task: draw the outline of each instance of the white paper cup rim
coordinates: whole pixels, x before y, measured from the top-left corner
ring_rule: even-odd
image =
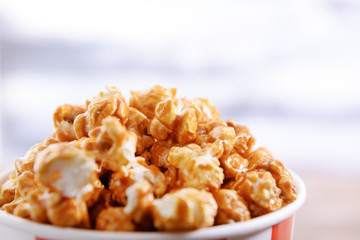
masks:
[[[293,176],[295,185],[298,191],[298,196],[295,201],[276,211],[247,221],[209,227],[187,232],[113,232],[109,232],[72,228],[67,228],[59,227],[47,224],[41,224],[12,215],[0,210],[0,223],[9,227],[41,238],[58,239],[84,239],[93,240],[97,239],[110,240],[141,239],[150,239],[154,240],[171,239],[216,239],[235,236],[244,236],[258,232],[277,224],[293,215],[304,203],[306,196],[306,190],[305,185],[301,178],[295,173],[293,171],[289,170]],[[0,185],[6,180],[10,173],[14,171],[12,168],[0,173]]]

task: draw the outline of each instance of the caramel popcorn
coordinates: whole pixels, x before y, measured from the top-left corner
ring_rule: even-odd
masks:
[[[91,228],[90,220],[86,203],[84,200],[77,198],[72,198],[64,197],[60,194],[55,192],[53,193],[48,193],[43,195],[43,202],[46,207],[47,217],[51,224],[58,226],[67,227],[74,227]]]
[[[286,200],[291,200],[289,201],[295,200],[297,195],[297,191],[293,184],[293,180],[288,170],[284,167],[283,163],[278,160],[276,160],[269,158],[262,158],[257,161],[252,163],[250,167],[251,170],[258,170],[267,171],[271,173],[273,177],[276,181],[277,185],[281,190],[281,194],[284,198]]]
[[[37,155],[36,162],[34,168],[35,176],[39,182],[51,191],[56,191],[67,197],[76,197],[80,198],[85,194],[92,191],[95,180],[95,170],[96,168],[94,159],[86,155],[85,151],[77,148],[67,143],[58,143],[50,146]]]
[[[41,143],[34,146],[22,157],[15,160],[15,171],[0,187],[0,206],[2,210],[14,215],[34,221],[64,227],[90,228],[105,231],[185,231],[222,224],[245,221],[274,211],[296,200],[297,192],[290,172],[265,148],[253,149],[255,139],[246,126],[240,125],[231,120],[225,121],[221,120],[219,111],[206,99],[199,98],[191,100],[176,97],[176,88],[167,89],[160,86],[156,86],[148,90],[132,92],[128,102],[116,87],[108,87],[83,105],[75,105],[65,104],[57,108],[53,116],[54,128],[52,135]]]
[[[3,206],[4,204],[11,203],[15,198],[15,193],[17,181],[16,175],[14,174],[10,174],[9,178],[3,184],[0,188],[0,206]]]
[[[170,151],[168,158],[169,164],[177,168],[179,175],[179,185],[182,187],[191,187],[208,190],[213,189],[219,188],[223,181],[224,177],[223,170],[221,169],[219,160],[214,156],[215,151],[212,145],[202,149],[196,144],[191,144],[186,147],[173,147]]]
[[[237,175],[236,179],[232,186],[232,189],[236,190],[238,194],[244,197],[249,204],[249,209],[251,212],[252,216],[257,216],[262,215],[266,213],[274,211],[278,209],[282,206],[282,200],[280,197],[281,190],[277,186],[275,180],[269,172],[262,172],[252,171]]]
[[[185,188],[171,193],[167,193],[164,197],[153,201],[153,214],[155,227],[160,230],[190,230],[198,228],[212,226],[214,223],[214,219],[218,208],[216,202],[211,194],[203,190],[199,190],[192,188]]]
[[[86,109],[85,110],[85,106],[77,105],[64,104],[64,105],[58,107],[55,112],[53,116],[53,118],[55,129],[53,136],[61,141],[69,141],[76,140],[76,136],[75,131],[73,126],[75,118],[80,114],[84,113]]]
[[[224,224],[229,223],[249,220],[251,218],[249,210],[247,204],[243,198],[239,195],[238,195],[236,191],[227,189],[218,189],[213,192],[214,199],[216,200],[218,207],[218,211],[215,220],[215,224]]]
[[[133,231],[135,230],[135,226],[132,222],[130,217],[126,214],[124,212],[124,207],[110,207],[101,211],[97,218],[96,219],[96,224],[95,228],[98,230],[111,231]]]

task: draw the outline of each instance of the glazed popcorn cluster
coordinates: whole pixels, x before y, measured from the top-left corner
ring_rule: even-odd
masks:
[[[252,149],[255,140],[247,127],[234,122],[220,120],[220,113],[208,100],[199,98],[192,100],[176,98],[176,89],[166,89],[160,86],[156,86],[148,90],[131,93],[131,97],[128,103],[117,88],[109,87],[84,105],[63,105],[57,108],[53,117],[55,129],[51,137],[31,148],[25,156],[15,161],[15,171],[0,188],[0,205],[2,210],[33,221],[67,227],[90,228],[109,231],[182,231],[222,224],[244,221],[275,211],[296,199],[297,194],[290,172],[264,148]]]

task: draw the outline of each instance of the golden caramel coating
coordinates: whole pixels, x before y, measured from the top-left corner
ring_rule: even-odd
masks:
[[[4,182],[2,186],[0,186],[0,206],[2,206],[5,204],[12,202],[15,198],[16,182],[17,182],[16,175],[14,174],[10,174],[9,178]]]
[[[166,180],[167,188],[167,192],[169,192],[174,189],[177,188],[178,185],[181,185],[178,182],[178,170],[173,166],[169,166],[169,167],[164,173],[165,178]]]
[[[174,131],[176,139],[179,144],[186,144],[194,141],[196,138],[197,121],[196,112],[194,108],[187,108],[182,111],[180,115],[176,118],[176,127]]]
[[[153,214],[154,226],[158,229],[168,231],[191,230],[203,227],[213,226],[218,206],[211,193],[205,191],[192,188],[184,188],[174,192],[168,193],[161,198],[153,201]]]
[[[50,145],[56,143],[58,143],[58,141],[52,138],[47,138],[42,143],[34,145],[34,146],[30,148],[24,156],[15,160],[15,168],[18,175],[25,171],[33,171],[34,164],[36,155],[40,152],[45,149]]]
[[[61,123],[61,122],[65,121],[69,123],[73,123],[76,117],[80,114],[85,112],[86,110],[85,106],[81,105],[75,105],[65,104],[60,106],[55,110],[55,111],[53,115],[54,126],[55,128],[59,126]]]
[[[89,148],[95,148],[92,154],[95,154],[96,158],[101,159],[104,168],[113,171],[117,171],[122,166],[135,161],[135,155],[138,136],[135,133],[126,129],[117,118],[113,117],[108,117],[102,120],[102,125],[94,129],[89,133],[90,141],[94,146]]]
[[[65,104],[63,105],[58,107],[54,113],[53,118],[55,130],[53,134],[55,138],[59,140],[60,141],[71,141],[76,139],[76,135],[73,126],[74,121],[76,117],[80,114],[84,113],[86,110],[85,106],[79,105],[75,105]]]
[[[151,216],[151,208],[154,197],[152,186],[146,181],[138,181],[126,189],[127,203],[124,209],[124,213],[130,216],[133,221],[138,224],[146,224]]]
[[[30,216],[31,207],[29,203],[27,202],[23,202],[19,203],[16,207],[13,212],[14,215],[17,216],[24,218],[29,218]]]
[[[64,227],[90,228],[106,231],[184,231],[221,224],[243,221],[272,212],[294,201],[297,194],[290,172],[264,148],[252,149],[255,139],[246,126],[240,125],[231,120],[225,121],[221,120],[219,111],[206,99],[199,98],[191,100],[184,98],[176,98],[176,88],[167,89],[156,85],[148,90],[132,92],[128,102],[116,87],[108,87],[83,105],[63,104],[56,109],[53,116],[54,128],[52,137],[32,147],[24,157],[15,160],[15,171],[0,187],[0,209],[9,213],[33,221]]]
[[[242,125],[238,125],[233,121],[229,120],[231,121],[227,121],[228,126],[234,128],[236,136],[234,148],[235,149],[237,153],[246,158],[247,158],[251,151],[252,146],[255,144],[255,139],[250,132],[248,128],[248,127]]]
[[[195,107],[201,111],[200,117],[198,113],[198,120],[200,123],[207,122],[212,120],[216,120],[220,119],[220,113],[216,108],[215,106],[210,103],[207,99],[202,98],[199,98],[195,99],[190,102],[190,106],[197,106]]]
[[[88,211],[86,204],[83,200],[76,198],[66,198],[62,197],[59,193],[51,193],[44,196],[43,199],[44,204],[47,210],[47,216],[51,224],[58,226],[65,227],[75,227],[90,228],[90,221]]]
[[[233,150],[235,142],[235,132],[233,128],[229,127],[218,126],[218,127],[213,128],[209,134],[209,141],[212,142],[218,139],[219,139],[223,141],[224,150],[223,154],[227,155]]]
[[[176,100],[169,98],[163,101],[158,103],[156,106],[155,111],[155,115],[158,120],[166,127],[172,129],[174,126],[175,120],[178,114],[182,109],[182,104],[180,100]]]
[[[105,86],[106,91],[104,92],[102,91],[94,98],[99,99],[105,98],[110,96],[114,96],[124,102],[125,102],[125,99],[117,87],[113,86]]]
[[[218,189],[212,192],[213,196],[217,203],[218,207],[218,211],[215,220],[215,224],[224,224],[236,222],[249,220],[251,218],[249,208],[248,210],[247,204],[243,198],[236,193],[236,191],[227,189]]]
[[[284,167],[283,163],[278,160],[273,159],[269,158],[264,158],[255,162],[250,165],[250,170],[258,170],[270,172],[275,180],[276,180],[277,185],[281,190],[281,195],[285,200],[289,200],[292,201],[296,199],[297,195],[297,191],[293,183],[293,179],[291,175],[288,170]]]
[[[224,176],[219,160],[214,156],[216,152],[216,148],[209,144],[207,148],[201,149],[195,144],[191,144],[186,147],[174,147],[170,150],[168,158],[169,164],[179,169],[179,180],[182,187],[191,187],[208,190],[213,189],[219,188],[223,182]]]
[[[204,123],[204,127],[206,131],[206,133],[208,133],[212,131],[215,127],[228,127],[226,122],[225,122],[221,120],[211,120],[213,121],[206,122]]]
[[[253,163],[255,165],[256,162],[265,158],[273,158],[272,154],[265,148],[261,147],[250,153],[248,157],[249,163]]]
[[[173,130],[169,129],[164,125],[156,118],[155,118],[151,121],[150,125],[149,130],[150,135],[156,139],[157,140],[165,140],[167,139],[169,135],[172,131]]]
[[[39,222],[47,222],[46,213],[46,209],[42,205],[40,200],[43,192],[39,187],[35,181],[33,172],[25,171],[19,175],[16,180],[15,184],[15,195],[13,201],[3,205],[3,209],[8,212],[20,217],[27,218],[34,221]]]
[[[145,115],[135,108],[131,107],[129,107],[129,111],[128,120],[126,124],[126,126],[129,130],[133,130],[136,133],[140,135],[144,135],[149,124],[149,120]]]
[[[114,200],[123,205],[127,205],[127,200],[126,191],[129,187],[138,182],[146,181],[151,187],[151,192],[157,196],[162,196],[165,192],[167,188],[164,174],[160,170],[159,168],[154,165],[148,166],[144,166],[136,163],[129,166],[120,168],[120,171],[113,173],[111,177],[109,188],[113,195]]]
[[[248,160],[242,157],[237,153],[231,153],[233,154],[223,156],[219,159],[220,161],[221,167],[223,168],[225,176],[225,178],[234,178],[239,173],[245,172],[247,171],[248,163],[249,165]]]
[[[155,109],[157,104],[169,98],[174,98],[176,93],[176,89],[174,88],[170,89],[166,89],[158,85],[150,89],[138,92],[132,91],[131,94],[130,103],[130,107],[133,107],[137,109],[141,112],[147,117],[151,119],[155,116]]]
[[[95,229],[99,230],[108,231],[133,231],[135,230],[135,226],[132,222],[130,217],[126,214],[124,212],[124,207],[110,207],[101,211],[97,218],[96,219],[96,224]]]
[[[96,166],[93,158],[89,157],[86,152],[68,143],[57,143],[51,145],[47,148],[37,155],[34,168],[35,176],[40,183],[51,191],[56,191],[67,197],[76,197],[81,198],[87,193],[92,191],[96,181]]]
[[[74,130],[77,138],[79,139],[83,137],[88,136],[89,131],[98,126],[102,125],[102,120],[107,117],[112,116],[116,117],[120,120],[122,124],[126,124],[129,110],[125,102],[120,98],[116,96],[110,96],[103,98],[94,98],[88,105],[85,113],[79,114],[76,118],[74,122]]]
[[[243,196],[246,201],[249,205],[249,208],[253,217],[258,216],[274,211],[278,209],[282,206],[282,200],[280,197],[281,190],[276,186],[275,180],[269,172],[263,172],[252,171],[241,174],[239,174],[236,179],[232,186],[232,187],[239,195]]]
[[[167,159],[171,148],[172,148],[172,146],[171,142],[165,141],[156,141],[152,147],[151,151],[152,163],[159,167],[163,167],[168,168],[169,166]]]
[[[45,223],[48,222],[47,215],[46,216],[47,211],[45,207],[43,205],[41,201],[41,197],[43,196],[43,192],[39,189],[33,190],[29,191],[29,192],[24,201],[24,202],[20,203],[14,210],[14,215],[18,215],[16,213],[23,214],[27,211],[26,215],[27,215],[26,218],[28,218],[33,221],[41,223]],[[21,217],[25,217],[26,216],[21,216]]]

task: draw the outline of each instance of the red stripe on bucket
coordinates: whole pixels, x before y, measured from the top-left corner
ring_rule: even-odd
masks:
[[[272,229],[272,235],[271,240],[291,240],[292,236],[292,228],[294,216],[293,214],[292,216],[283,221],[278,224],[273,226]]]

